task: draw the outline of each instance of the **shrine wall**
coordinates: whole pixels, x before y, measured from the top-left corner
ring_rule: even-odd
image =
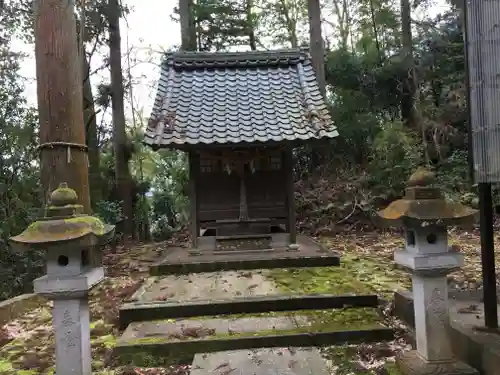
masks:
[[[228,159],[227,154],[224,158],[201,153],[200,158],[200,170],[198,176],[198,193],[199,211],[198,215],[200,222],[220,220],[237,220],[240,214],[241,182],[241,175],[244,180],[245,195],[249,219],[264,218],[287,218],[286,201],[286,176],[283,167],[282,154],[279,150],[275,151],[253,159],[239,160],[235,157]]]

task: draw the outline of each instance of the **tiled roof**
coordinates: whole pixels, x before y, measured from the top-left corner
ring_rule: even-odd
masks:
[[[144,142],[152,146],[169,147],[203,144],[282,141],[303,140],[337,137],[338,133],[333,125],[316,80],[309,56],[306,52],[298,50],[282,50],[266,52],[212,53],[180,52],[167,54],[162,64],[162,69],[157,94]]]

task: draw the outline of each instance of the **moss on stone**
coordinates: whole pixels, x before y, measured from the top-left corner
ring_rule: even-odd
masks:
[[[376,294],[383,297],[389,297],[400,283],[403,273],[396,270],[387,273],[389,265],[367,259],[362,259],[356,256],[346,255],[342,257],[341,266],[337,267],[308,268],[296,269],[279,269],[271,271],[270,276],[284,293],[313,294],[329,294],[342,295],[351,294],[355,295],[366,294]],[[347,308],[345,309],[302,311],[296,314],[309,316],[313,329],[320,329],[324,326],[340,329],[355,329],[361,326],[372,325],[383,322],[383,319],[376,308]]]
[[[106,225],[98,218],[94,216],[83,215],[64,219],[60,219],[58,223],[40,220],[32,223],[28,227],[21,235],[15,237],[20,242],[39,242],[65,240],[77,237],[80,237],[91,232],[98,236],[106,235]]]
[[[316,318],[316,310],[305,311],[301,311],[301,316],[308,316],[309,313],[313,319],[309,319],[309,324],[289,329],[280,330],[274,329],[254,331],[236,332],[226,332],[216,333],[196,338],[190,336],[180,337],[169,337],[168,335],[143,337],[128,340],[127,344],[131,346],[142,345],[146,345],[169,344],[181,341],[196,341],[209,340],[236,339],[246,337],[275,336],[314,332],[327,332],[347,330],[355,330],[370,329],[375,327],[379,327],[382,322],[380,318],[369,321],[365,319],[367,315],[359,310],[368,310],[366,309],[357,309],[359,314],[352,314],[350,322],[344,317],[339,321],[332,317],[322,320]],[[158,321],[159,325],[165,321]],[[340,315],[337,309],[337,315]]]
[[[117,339],[114,335],[110,334],[109,335],[101,336],[91,342],[94,344],[99,344],[103,345],[106,349],[111,349],[115,347],[117,343]]]
[[[117,359],[119,363],[123,366],[130,365],[144,367],[165,367],[177,364],[179,364],[179,359],[180,359],[178,355],[174,356],[166,354],[155,353],[155,354],[146,353],[138,351],[127,351],[123,353],[117,353]]]
[[[10,371],[14,371],[14,369],[11,362],[9,360],[5,359],[0,359],[0,373],[5,373]]]
[[[151,345],[168,343],[172,342],[171,338],[170,337],[166,335],[162,336],[155,336],[141,337],[128,340],[127,341],[127,345],[133,346],[142,345]]]
[[[387,371],[389,375],[403,375],[403,374],[399,368],[397,367],[396,363],[392,362],[390,363],[386,363],[385,366],[384,366]]]
[[[71,208],[75,209],[83,206],[80,205],[78,204],[70,204],[62,206],[66,208]],[[47,205],[46,207],[49,209],[56,209],[61,207],[54,205],[53,205]]]
[[[342,256],[340,267],[331,267],[292,269],[279,269],[271,271],[270,276],[284,292],[307,294],[319,293],[332,294],[366,294],[375,293],[383,297],[392,298],[392,293],[401,285],[407,285],[409,280],[407,274],[401,270],[395,269],[392,260],[382,261],[379,257],[363,256],[347,254]]]

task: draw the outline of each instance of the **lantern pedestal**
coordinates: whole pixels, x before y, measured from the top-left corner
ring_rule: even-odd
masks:
[[[88,292],[104,278],[103,268],[97,268],[76,277],[55,278],[44,276],[35,280],[34,285],[35,292],[53,301],[52,321],[55,333],[56,347],[56,375],[88,375],[92,374],[90,327],[90,319],[88,299]]]
[[[396,361],[398,367],[403,374],[410,375],[434,375],[438,374],[443,375],[479,375],[478,371],[464,363],[460,361],[452,361],[444,362],[428,361],[421,357],[416,350],[413,350],[408,352],[403,352],[397,356]]]
[[[52,320],[55,333],[56,375],[92,375],[92,369],[90,327],[90,319],[88,299],[88,294],[91,289],[104,279],[104,268],[96,268],[75,277],[56,277],[44,276],[34,281],[34,292],[53,301]]]
[[[395,259],[396,263],[410,269],[412,273],[412,281],[415,311],[415,329],[417,352],[424,360],[443,362],[450,361],[454,358],[447,334],[448,316],[448,291],[446,275],[461,265],[464,257],[459,253],[436,255],[413,254],[406,251],[395,252]]]
[[[479,374],[476,370],[456,359],[453,353],[448,333],[449,325],[448,288],[446,275],[463,265],[463,254],[449,251],[447,226],[469,224],[475,221],[476,211],[458,203],[450,202],[438,188],[432,186],[435,182],[435,174],[423,168],[419,168],[409,179],[403,199],[392,202],[387,208],[379,212],[379,216],[388,223],[393,223],[405,229],[405,249],[395,252],[394,261],[410,271],[412,275],[416,345],[416,350],[401,353],[395,362],[403,373],[408,375],[435,374]]]
[[[52,314],[55,331],[56,347],[55,346],[56,358],[56,374],[90,375],[92,372],[92,363],[90,349],[90,322],[88,298],[77,298],[73,299],[58,299],[54,300],[54,305]]]
[[[92,375],[90,328],[90,320],[88,298],[88,292],[104,278],[104,271],[101,265],[101,246],[114,236],[114,227],[105,224],[97,218],[83,214],[83,207],[77,204],[76,192],[63,183],[51,195],[44,217],[33,223],[21,234],[11,238],[11,244],[19,249],[39,248],[46,251],[46,265],[47,275],[34,280],[34,292],[53,301],[52,317],[56,341],[56,375]]]
[[[397,365],[404,374],[411,375],[432,374],[436,373],[445,374],[478,374],[478,371],[457,360],[453,354],[448,335],[449,316],[447,274],[463,265],[463,255],[458,253],[423,254],[416,249],[410,249],[396,252],[394,257],[397,264],[401,265],[412,272],[412,280],[415,316],[415,328],[416,350],[401,353],[397,358]]]

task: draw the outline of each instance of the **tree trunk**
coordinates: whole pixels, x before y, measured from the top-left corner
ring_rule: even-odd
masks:
[[[179,0],[179,9],[181,29],[181,46],[182,50],[189,51],[196,51],[197,47],[197,40],[195,23],[194,18],[194,9],[193,0]]]
[[[279,6],[285,21],[288,35],[288,39],[292,48],[298,48],[297,25],[297,20],[292,18],[290,15],[290,11],[289,6],[285,0],[280,0]]]
[[[251,50],[253,51],[257,50],[257,41],[255,33],[255,27],[254,23],[252,10],[253,6],[253,0],[246,0],[246,13],[247,19],[246,17],[247,24],[246,26],[248,31],[249,45]]]
[[[88,148],[88,162],[90,190],[91,206],[102,199],[102,182],[100,176],[100,165],[98,145],[98,135],[96,113],[90,78],[91,70],[87,56],[84,41],[87,41],[87,36],[85,24],[82,24],[82,19],[76,21],[77,39],[77,44],[80,52],[79,56],[81,60],[82,76],[83,115],[86,139],[86,144]],[[85,17],[83,12],[80,18]],[[82,39],[80,34],[84,34]]]
[[[414,64],[412,42],[412,33],[411,28],[412,24],[411,17],[411,7],[410,0],[401,0],[402,45],[403,60],[405,76],[403,80],[401,108],[401,117],[406,126],[420,132],[421,136],[422,147],[426,162],[429,166],[430,162],[429,151],[427,141],[427,133],[426,126],[422,118],[419,106],[420,101],[419,78]]]
[[[88,148],[89,168],[90,191],[91,201],[94,204],[102,199],[102,183],[100,173],[100,165],[98,143],[98,135],[96,114],[90,79],[90,66],[86,54],[84,54],[83,59],[83,108],[84,122],[86,130],[86,143]]]
[[[326,85],[324,61],[324,44],[322,36],[321,23],[321,17],[320,0],[308,0],[308,9],[310,32],[310,49],[313,65],[316,73],[316,77],[322,94],[326,99]]]
[[[375,43],[376,46],[378,59],[379,63],[382,63],[382,54],[379,39],[377,26],[376,21],[375,9],[373,0],[370,0],[370,10],[372,26],[373,31],[374,35]]]
[[[41,179],[46,201],[51,191],[57,188],[61,182],[67,182],[69,187],[74,189],[78,195],[78,202],[82,204],[86,213],[90,213],[90,204],[88,174],[88,157],[85,147],[85,129],[83,120],[81,63],[78,50],[74,2],[69,0],[44,0],[36,3],[35,14],[35,46],[38,106],[40,127],[41,159]]]
[[[405,74],[403,78],[401,109],[401,115],[403,122],[410,127],[415,128],[415,113],[414,109],[415,95],[415,86],[413,70],[412,40],[411,23],[411,15],[410,0],[401,0],[401,14],[402,36],[402,48],[403,62]]]
[[[125,114],[124,111],[124,96],[123,77],[121,61],[121,40],[119,23],[120,13],[120,9],[118,0],[109,0],[108,16],[109,28],[110,65],[111,75],[112,107],[113,130],[115,161],[115,181],[122,204],[124,219],[124,232],[129,235],[134,235],[134,217],[132,197],[132,183],[128,163],[128,157]]]

